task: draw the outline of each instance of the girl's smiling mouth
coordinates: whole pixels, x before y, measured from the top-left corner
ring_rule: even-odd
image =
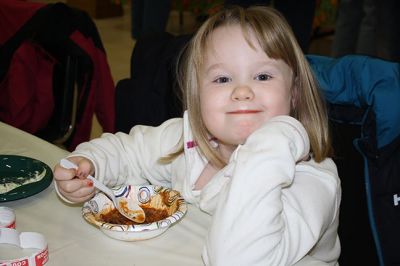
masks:
[[[259,113],[262,111],[258,110],[237,110],[233,111],[227,112],[227,114],[252,114]]]

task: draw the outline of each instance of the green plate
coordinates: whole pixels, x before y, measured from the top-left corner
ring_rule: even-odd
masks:
[[[31,158],[22,156],[12,155],[0,155],[0,187],[6,181],[18,182],[23,177],[28,178],[36,174],[43,174],[44,172],[44,177],[39,181],[21,186],[5,193],[0,195],[0,202],[12,201],[24,198],[31,196],[40,192],[46,188],[51,184],[53,176],[51,168],[46,164],[38,160]]]

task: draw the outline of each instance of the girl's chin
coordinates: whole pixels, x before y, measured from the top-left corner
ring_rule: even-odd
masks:
[[[243,127],[239,128],[236,135],[238,140],[242,141],[244,143],[248,137],[260,127],[260,125],[251,125],[253,126]]]
[[[232,146],[236,147],[237,146],[245,143],[249,135],[244,136],[232,135],[230,136],[226,136],[222,138],[223,137],[219,138],[218,137],[218,141],[220,145],[228,146]]]
[[[252,124],[248,123],[246,124],[236,125],[233,127],[226,127],[231,129],[225,129],[225,136],[220,135],[220,136],[216,138],[220,140],[219,141],[223,142],[228,145],[237,145],[244,144],[249,136],[258,129],[261,125],[257,124]]]
[[[252,133],[247,133],[249,134],[243,134],[235,136],[232,141],[232,145],[240,145],[245,143],[247,139],[251,134]]]

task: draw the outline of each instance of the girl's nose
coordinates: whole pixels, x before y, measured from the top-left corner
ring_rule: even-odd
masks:
[[[232,99],[236,101],[246,101],[251,100],[254,98],[254,94],[253,90],[249,87],[244,85],[240,85],[236,87],[235,88],[232,93]]]

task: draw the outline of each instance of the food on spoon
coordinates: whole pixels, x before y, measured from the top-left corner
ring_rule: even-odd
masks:
[[[125,215],[129,216],[129,217],[133,222],[137,223],[141,223],[145,222],[145,218],[147,218],[147,214],[142,208],[140,209],[133,209],[126,198],[119,198],[118,203],[120,210],[122,210]],[[133,200],[135,199],[129,198],[129,200]],[[137,205],[135,206],[139,206],[140,207],[141,206]],[[126,217],[125,217],[126,219],[128,218]]]

